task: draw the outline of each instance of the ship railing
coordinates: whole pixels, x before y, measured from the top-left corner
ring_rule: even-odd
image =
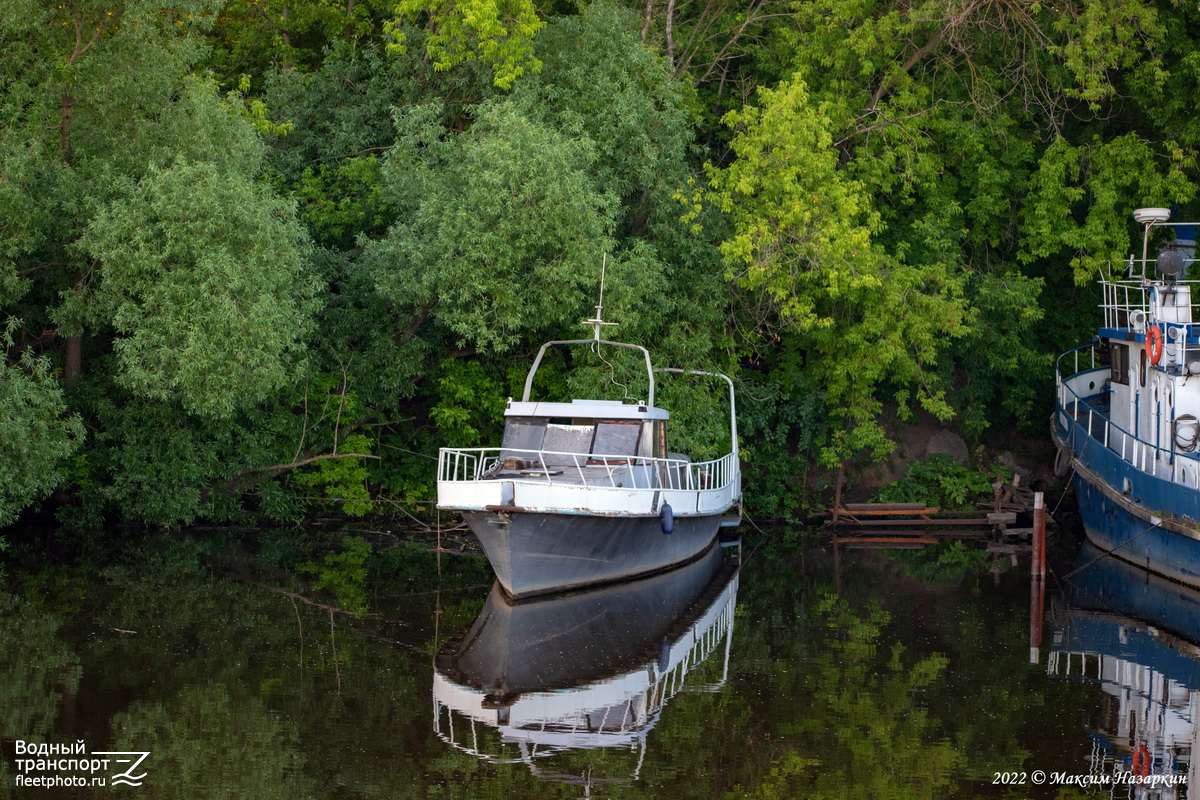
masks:
[[[1140,471],[1181,485],[1200,490],[1200,452],[1183,452],[1174,447],[1174,436],[1168,422],[1166,436],[1168,447],[1144,439],[1112,422],[1110,418],[1087,401],[1088,397],[1100,392],[1109,373],[1109,366],[1097,365],[1094,346],[1088,343],[1060,355],[1056,363],[1056,387],[1057,403],[1056,416],[1064,430],[1070,432],[1073,425],[1085,431],[1090,438],[1100,442]],[[1073,360],[1074,370],[1068,375],[1063,372],[1064,360],[1069,357]],[[1085,387],[1090,394],[1081,395],[1079,387]],[[1082,351],[1090,351],[1086,358],[1081,359]],[[1081,370],[1081,360],[1090,364]],[[1165,462],[1166,469],[1158,468]]]
[[[467,482],[493,480],[513,480],[512,476],[496,477],[503,460],[516,459],[530,464],[514,470],[525,480],[593,488],[616,488],[648,491],[669,490],[721,490],[740,485],[740,465],[734,453],[710,461],[692,462],[684,459],[561,452],[492,447],[488,448],[443,448],[439,451],[438,482]]]
[[[1101,308],[1104,316],[1104,327],[1144,332],[1149,321],[1153,320],[1166,323],[1187,324],[1200,321],[1200,285],[1200,281],[1173,281],[1165,284],[1161,279],[1154,282],[1143,280],[1101,280],[1102,296]]]
[[[1103,294],[1101,306],[1104,317],[1104,326],[1110,328],[1128,328],[1143,327],[1149,307],[1147,288],[1141,281],[1100,281]]]

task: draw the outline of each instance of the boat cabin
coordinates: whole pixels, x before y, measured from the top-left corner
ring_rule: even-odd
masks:
[[[638,458],[665,458],[667,411],[643,404],[626,404],[619,401],[575,400],[569,403],[509,401],[505,412],[506,420],[500,462],[504,469],[524,469],[543,464],[548,467],[631,464]]]

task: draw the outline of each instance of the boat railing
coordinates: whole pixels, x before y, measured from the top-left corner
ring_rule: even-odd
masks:
[[[721,490],[740,483],[740,468],[735,454],[731,453],[712,461],[692,462],[685,459],[578,453],[492,447],[488,448],[443,448],[439,451],[438,482],[465,482],[514,479],[595,488],[615,488],[647,491],[670,490]],[[511,469],[520,476],[500,475],[503,460],[521,462],[522,466]]]
[[[1103,390],[1104,381],[1098,379],[1109,374],[1109,366],[1097,364],[1094,345],[1087,344],[1061,354],[1056,361],[1056,386],[1057,404],[1056,415],[1064,430],[1070,431],[1073,424],[1086,432],[1089,437],[1101,443],[1140,471],[1189,487],[1200,490],[1200,453],[1180,451],[1174,447],[1174,436],[1169,430],[1166,438],[1170,446],[1165,447],[1160,444],[1146,440],[1116,424],[1104,413],[1096,409],[1087,399]],[[1075,368],[1070,374],[1063,373],[1064,361],[1070,356]],[[1081,353],[1089,351],[1083,361],[1091,363],[1081,369]],[[1080,394],[1085,385],[1089,394]],[[1159,468],[1165,461],[1166,467]]]
[[[1149,320],[1187,325],[1200,320],[1200,290],[1193,291],[1193,287],[1200,289],[1200,281],[1153,281],[1140,279],[1136,280],[1101,280],[1104,327],[1144,332]]]

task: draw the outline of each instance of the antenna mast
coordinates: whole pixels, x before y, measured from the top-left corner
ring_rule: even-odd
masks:
[[[606,267],[607,253],[604,253],[602,263],[602,270],[599,297],[599,303],[595,306],[596,314],[594,318],[585,320],[584,324],[590,324],[593,328],[593,337],[596,342],[601,341],[600,336],[600,326],[614,326],[619,323],[613,322],[607,322],[602,319],[603,307],[603,297],[606,273]]]

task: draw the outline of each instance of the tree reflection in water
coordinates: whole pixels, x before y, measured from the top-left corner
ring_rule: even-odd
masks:
[[[817,798],[1054,797],[1057,793],[991,785],[995,770],[1077,770],[1091,747],[1080,721],[1100,705],[1100,690],[1092,685],[1056,680],[1028,661],[1028,588],[1025,576],[970,575],[935,586],[905,578],[883,560],[842,558],[841,595],[834,595],[833,561],[818,549],[766,544],[742,566],[731,635],[688,673],[635,747],[563,751],[544,765],[493,764],[450,746],[438,736],[431,699],[434,652],[475,616],[486,596],[486,562],[444,562],[440,581],[434,554],[410,548],[403,570],[371,562],[368,615],[343,614],[265,588],[268,577],[249,583],[226,576],[229,555],[169,538],[144,543],[120,565],[74,573],[71,580],[33,579],[10,568],[10,584],[33,586],[24,599],[0,594],[0,725],[1,797],[12,790],[12,741],[86,742],[89,749],[149,750],[146,783],[136,791],[148,797],[430,798],[554,798],[579,796],[626,798],[812,797]],[[661,635],[638,663],[658,667]],[[46,800],[91,795],[43,790]],[[283,577],[275,583],[301,596],[304,589]]]

